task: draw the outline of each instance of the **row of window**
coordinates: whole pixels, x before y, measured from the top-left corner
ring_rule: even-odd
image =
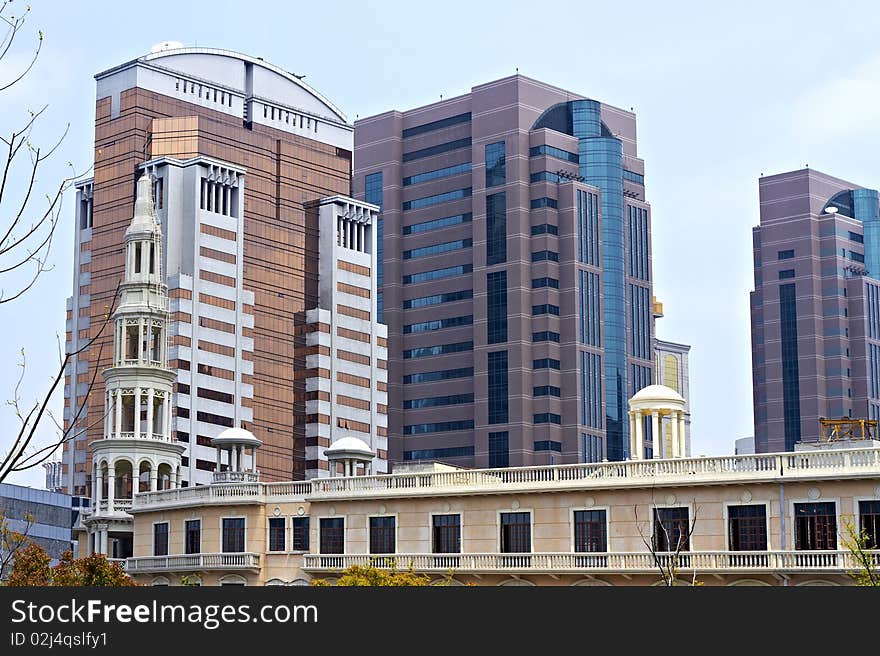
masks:
[[[403,284],[412,284],[457,276],[472,272],[472,264],[464,264],[440,269],[404,275],[402,279]]]
[[[463,163],[404,177],[402,181],[403,186],[408,186],[461,174],[471,172],[472,166],[470,162]]]
[[[408,359],[434,356],[473,350],[473,341],[462,342],[415,348],[404,350],[403,355],[404,359]]]
[[[411,435],[464,430],[474,429],[474,420],[458,420],[453,421],[405,425],[403,431],[403,435]]]
[[[403,259],[414,259],[424,257],[432,256],[472,247],[472,238],[465,239],[442,243],[403,251]]]
[[[463,290],[414,298],[404,301],[403,305],[405,309],[412,309],[424,307],[462,300],[467,300],[473,298],[473,290]]]
[[[403,409],[414,409],[445,406],[450,405],[468,404],[474,402],[474,393],[468,393],[464,394],[460,394],[403,400]]]
[[[410,200],[402,202],[402,208],[404,211],[418,209],[431,206],[450,201],[470,197],[472,194],[472,188],[463,188],[442,193]]]
[[[403,384],[413,384],[426,382],[430,382],[460,378],[466,378],[473,377],[473,367],[438,371],[417,373],[405,375],[403,379]]]
[[[472,221],[472,213],[468,212],[422,222],[406,226],[404,226],[402,231],[404,235],[423,233],[441,229],[452,226],[458,225]]]
[[[403,330],[404,334],[432,331],[452,327],[457,327],[467,325],[473,324],[473,315],[465,315],[467,316],[451,317],[404,325]]]

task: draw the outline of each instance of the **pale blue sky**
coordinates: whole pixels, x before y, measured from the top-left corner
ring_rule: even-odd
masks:
[[[653,207],[654,289],[667,314],[656,326],[660,338],[691,344],[691,394],[694,454],[732,453],[734,439],[753,434],[748,296],[752,288],[751,227],[758,222],[757,177],[807,165],[865,186],[880,187],[880,171],[873,165],[880,150],[880,45],[875,34],[880,12],[876,2],[623,2],[536,3],[532,2],[271,2],[251,1],[48,2],[34,0],[30,27],[43,29],[46,42],[38,65],[27,81],[1,97],[0,128],[5,134],[28,108],[50,103],[38,136],[45,142],[71,124],[71,131],[54,163],[38,181],[46,192],[71,160],[81,171],[92,164],[95,73],[146,53],[157,41],[170,40],[249,53],[301,75],[353,119],[394,108],[405,109],[468,91],[474,85],[519,72],[638,113],[638,154],[645,159],[647,196]],[[71,290],[72,204],[69,197],[52,259],[55,266],[26,301],[0,307],[0,396],[6,401],[14,385],[18,349],[25,346],[30,360],[23,396],[33,399],[57,364],[55,336],[64,332],[64,303]],[[0,447],[7,446],[16,421],[6,407],[0,409]],[[40,486],[43,470],[12,481]]]

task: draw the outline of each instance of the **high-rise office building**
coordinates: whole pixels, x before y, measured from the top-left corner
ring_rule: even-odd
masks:
[[[683,455],[691,455],[691,421],[689,369],[689,357],[691,346],[655,338],[654,343],[655,371],[655,379],[657,383],[665,386],[680,394],[685,401],[684,432],[685,451]],[[663,304],[655,299],[653,301],[653,313],[655,320],[663,317]],[[672,427],[666,423],[662,428],[665,441],[670,444],[672,440]]]
[[[653,332],[650,230],[650,208],[645,199],[644,166],[636,147],[636,119],[633,113],[518,75],[474,87],[468,94],[404,112],[394,110],[355,122],[354,196],[381,207],[380,312],[389,334],[389,425],[392,460],[444,459],[460,465],[503,466],[624,459],[630,446],[626,400],[653,380]]]
[[[158,45],[148,54],[97,74],[94,178],[78,184],[73,293],[67,307],[67,349],[74,355],[65,382],[65,420],[73,429],[63,457],[65,489],[76,494],[89,494],[91,466],[88,443],[103,436],[105,385],[100,373],[112,364],[114,330],[105,322],[124,271],[124,233],[131,220],[137,178],[145,171],[152,177],[156,214],[161,224],[170,303],[168,364],[176,374],[172,405],[174,437],[185,446],[180,484],[210,483],[217,463],[211,440],[228,427],[242,426],[263,442],[257,465],[265,480],[288,480],[329,473],[321,453],[340,431],[356,434],[377,452],[376,472],[384,469],[384,390],[373,389],[373,377],[347,368],[349,364],[373,371],[384,367],[384,328],[377,325],[371,299],[376,270],[369,241],[375,209],[347,198],[322,206],[319,199],[349,194],[354,130],[340,110],[299,77],[259,59],[224,50],[187,47],[171,42]],[[346,242],[353,268],[338,277],[351,288],[326,298],[337,305],[326,310],[353,314],[331,324],[315,323],[308,312],[321,307],[319,226],[325,215],[333,231],[336,206],[362,241]],[[355,356],[333,372],[360,377],[334,381],[336,387],[371,379],[366,391],[336,393],[357,399],[357,407],[339,406],[332,419],[313,407],[331,392],[318,380],[331,374],[316,361],[327,346],[313,335],[332,325],[341,331],[333,337],[338,348]]]
[[[753,229],[754,271],[755,290],[751,294],[751,311],[755,446],[757,453],[793,450],[797,441],[817,439],[820,418],[856,417],[877,419],[880,415],[880,208],[878,192],[808,169],[761,177],[759,181],[760,224]]]

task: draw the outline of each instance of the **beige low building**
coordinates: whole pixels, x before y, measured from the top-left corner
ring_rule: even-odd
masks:
[[[823,449],[791,453],[646,460],[469,471],[435,463],[398,466],[394,474],[335,477],[288,483],[232,482],[135,494],[130,512],[134,518],[134,556],[127,561],[127,570],[145,585],[180,585],[184,575],[205,585],[306,585],[314,578],[334,579],[345,566],[371,563],[428,573],[434,581],[486,585],[654,585],[662,579],[654,557],[667,564],[680,544],[678,575],[682,583],[697,580],[705,585],[849,585],[853,559],[843,543],[847,518],[880,539],[880,449],[870,440],[871,448]],[[370,457],[347,444],[337,471],[358,471],[357,460]]]

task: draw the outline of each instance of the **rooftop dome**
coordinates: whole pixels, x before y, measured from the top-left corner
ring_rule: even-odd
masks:
[[[362,440],[356,437],[348,436],[333,442],[330,447],[325,449],[325,454],[329,456],[342,453],[356,453],[366,455],[373,457],[375,455],[371,448]]]
[[[685,403],[685,399],[674,390],[664,385],[654,384],[646,387],[638,391],[630,400],[632,402],[670,402]]]
[[[233,427],[225,430],[216,437],[212,438],[212,443],[214,446],[241,445],[257,447],[261,446],[262,442],[249,431],[245,429],[237,427]]]

